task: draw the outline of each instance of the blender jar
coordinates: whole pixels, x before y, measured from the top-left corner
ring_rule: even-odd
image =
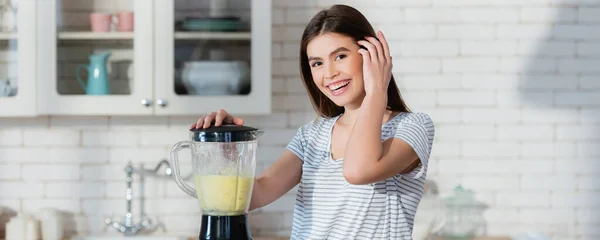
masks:
[[[216,216],[240,216],[248,212],[255,176],[257,139],[263,132],[251,127],[232,125],[225,125],[217,127],[212,127],[205,129],[190,129],[190,141],[180,141],[171,148],[171,159],[175,181],[180,188],[190,196],[198,198],[201,211],[203,215]],[[186,183],[181,177],[177,153],[181,148],[190,148],[192,155],[192,168],[194,175],[195,189]]]

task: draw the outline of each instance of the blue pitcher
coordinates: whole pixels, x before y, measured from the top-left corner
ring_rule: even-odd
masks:
[[[77,80],[88,96],[89,95],[106,95],[110,94],[109,81],[108,77],[107,62],[108,58],[111,54],[111,52],[103,52],[105,53],[92,54],[89,58],[91,64],[87,65],[82,64],[77,66],[76,71],[76,76]],[[88,76],[87,85],[83,83],[80,73],[80,69],[86,69],[88,72]]]

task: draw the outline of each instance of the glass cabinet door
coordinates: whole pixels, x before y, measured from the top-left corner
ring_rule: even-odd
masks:
[[[152,22],[152,0],[40,0],[41,18],[38,22],[41,34],[40,47],[42,63],[40,74],[47,77],[39,78],[47,85],[42,89],[45,94],[43,108],[50,114],[88,114],[93,115],[152,114]]]
[[[0,117],[7,116],[28,116],[35,115],[35,71],[33,71],[35,64],[35,0],[0,0]]]
[[[157,101],[156,114],[200,114],[222,108],[237,114],[257,114],[270,112],[271,87],[271,49],[271,8],[270,1],[258,0],[161,0],[156,2],[156,78],[155,96]]]

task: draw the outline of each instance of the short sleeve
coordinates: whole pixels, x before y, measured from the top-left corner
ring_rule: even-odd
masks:
[[[404,119],[403,119],[398,123],[394,137],[402,140],[411,146],[417,155],[420,161],[419,166],[406,175],[415,178],[419,178],[426,172],[431,151],[435,132],[435,128],[432,120],[426,113],[413,113]]]
[[[298,128],[296,134],[288,144],[286,148],[287,149],[291,151],[293,153],[304,162],[304,155],[306,147],[305,131],[306,125],[305,125]]]

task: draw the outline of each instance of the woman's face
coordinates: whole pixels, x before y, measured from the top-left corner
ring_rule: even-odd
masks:
[[[317,87],[330,99],[338,106],[347,106],[351,104],[358,104],[357,107],[360,106],[364,93],[362,62],[362,55],[358,54],[359,46],[352,38],[340,34],[332,33],[327,33],[318,36],[311,40],[307,46],[307,53],[309,66],[311,70],[313,80]]]

